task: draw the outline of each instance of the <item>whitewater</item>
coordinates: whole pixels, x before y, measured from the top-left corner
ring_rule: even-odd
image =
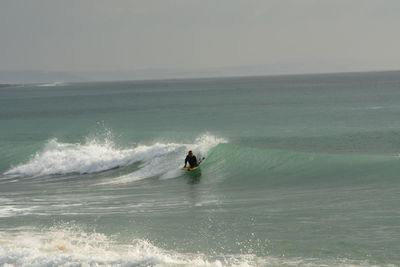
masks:
[[[0,266],[399,266],[400,228],[399,190],[400,154],[400,72],[359,73],[176,80],[33,84],[0,88]],[[199,172],[192,173],[180,170],[189,149],[204,159]]]
[[[199,155],[206,156],[209,150],[220,143],[227,142],[223,139],[205,134],[195,139],[193,144],[160,143],[156,143],[152,145],[139,145],[133,148],[124,148],[118,149],[111,140],[104,140],[100,142],[96,140],[89,140],[82,144],[75,144],[61,143],[54,139],[48,141],[42,151],[37,153],[26,163],[12,168],[4,173],[6,177],[8,175],[15,177],[22,176],[30,176],[37,177],[49,175],[77,173],[82,174],[94,173],[104,171],[115,168],[121,168],[135,163],[140,162],[140,169],[128,176],[145,178],[169,172],[178,170],[182,163],[182,155],[190,149],[194,149],[199,152]]]

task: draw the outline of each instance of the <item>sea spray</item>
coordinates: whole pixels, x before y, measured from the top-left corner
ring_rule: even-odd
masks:
[[[21,176],[39,176],[56,174],[79,173],[81,174],[98,172],[125,165],[130,164],[133,160],[136,151],[132,149],[116,149],[111,142],[106,142],[100,143],[96,141],[90,141],[83,144],[76,144],[62,143],[55,139],[51,139],[45,146],[42,151],[37,153],[26,163],[12,168],[4,174],[9,175],[13,175],[17,174]]]

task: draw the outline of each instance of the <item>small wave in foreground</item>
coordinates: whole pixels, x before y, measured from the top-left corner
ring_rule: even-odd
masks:
[[[356,262],[344,259],[329,260],[275,257],[260,257],[253,254],[233,254],[207,255],[203,253],[182,253],[157,247],[148,240],[140,239],[133,239],[127,244],[120,243],[110,236],[92,231],[85,231],[76,225],[64,224],[45,230],[20,230],[15,233],[11,232],[0,232],[0,266],[7,266],[219,266],[337,266],[373,266],[366,262]]]

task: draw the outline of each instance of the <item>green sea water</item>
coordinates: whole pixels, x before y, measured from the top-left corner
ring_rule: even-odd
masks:
[[[0,87],[0,266],[10,266],[400,266],[400,158],[400,72],[359,73],[206,79],[38,84]],[[192,173],[179,170],[189,149],[204,159],[199,172]]]

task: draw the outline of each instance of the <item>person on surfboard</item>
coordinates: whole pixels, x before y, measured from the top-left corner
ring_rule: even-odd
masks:
[[[189,150],[188,154],[185,159],[185,163],[184,168],[186,167],[187,163],[189,163],[191,169],[192,168],[197,167],[198,166],[198,162],[196,157],[191,150],[190,152]]]

